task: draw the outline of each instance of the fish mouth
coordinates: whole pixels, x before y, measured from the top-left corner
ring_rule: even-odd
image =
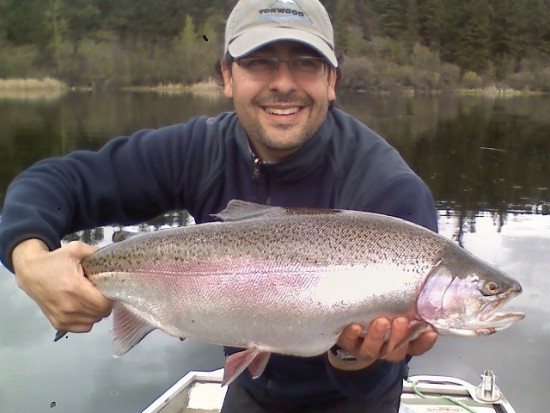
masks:
[[[485,319],[479,321],[479,325],[485,325],[495,327],[499,332],[498,328],[503,329],[510,326],[517,321],[525,319],[525,313],[518,311],[511,311],[506,313],[494,313],[489,317]]]
[[[521,287],[518,289],[511,290],[490,301],[483,303],[478,310],[477,316],[473,319],[462,329],[450,329],[454,334],[463,335],[489,335],[506,329],[516,322],[522,320],[525,316],[525,312],[516,312],[512,311],[504,312],[497,312],[496,310],[501,308],[509,301],[521,293]]]
[[[479,312],[478,322],[473,325],[476,334],[492,334],[510,327],[514,323],[525,318],[525,313],[521,312],[497,312],[496,310],[503,306],[514,297],[521,293],[521,289],[510,291],[503,297],[501,297],[493,302],[488,302],[482,305]]]
[[[492,313],[491,316],[483,320],[478,319],[459,326],[447,325],[441,325],[437,322],[436,331],[441,334],[448,334],[460,336],[467,336],[490,335],[508,328],[517,321],[521,320],[525,317],[525,313],[521,312]]]

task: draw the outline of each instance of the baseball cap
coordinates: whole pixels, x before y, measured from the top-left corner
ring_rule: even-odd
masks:
[[[317,0],[240,0],[233,9],[227,21],[225,35],[225,53],[229,52],[232,57],[237,58],[244,56],[265,45],[279,40],[291,40],[306,44],[314,49],[326,58],[336,68],[338,63],[334,50],[334,40],[332,24],[324,6]]]

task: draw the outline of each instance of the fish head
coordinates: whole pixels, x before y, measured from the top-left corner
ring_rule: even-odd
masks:
[[[520,312],[496,312],[500,307],[522,292],[522,288],[519,282],[506,275],[501,271],[461,249],[454,249],[447,250],[425,280],[417,299],[416,307],[419,318],[428,323],[441,334],[446,334],[467,336],[492,334],[509,327],[515,322],[524,318],[525,314]]]

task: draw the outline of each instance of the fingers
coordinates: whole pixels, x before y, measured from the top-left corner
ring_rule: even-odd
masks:
[[[81,291],[79,295],[80,304],[81,304],[86,313],[96,317],[98,321],[106,317],[111,313],[112,301],[103,296],[99,290],[87,279],[83,279],[81,286]]]
[[[354,352],[359,343],[358,344],[362,330],[361,326],[357,324],[352,324],[344,329],[337,343],[341,348],[349,352]]]
[[[81,261],[91,254],[97,250],[97,248],[88,244],[81,242],[75,241],[70,242],[64,247],[67,253],[79,261]]]
[[[418,356],[432,348],[437,338],[437,333],[432,331],[421,334],[415,340],[409,341],[417,327],[410,327],[409,320],[405,317],[399,317],[391,321],[385,318],[379,318],[373,321],[363,338],[361,325],[355,324],[350,325],[343,331],[337,343],[340,347],[354,355],[357,359],[356,365],[366,367],[380,358],[390,362],[398,362],[404,360],[407,355]],[[329,362],[339,369],[341,363],[334,362],[329,356]],[[351,363],[342,368],[349,370],[353,369]]]
[[[372,363],[377,360],[380,356],[381,349],[384,347],[386,338],[390,324],[388,320],[383,317],[372,322],[365,337],[360,344],[357,354],[358,358],[369,361]]]
[[[417,339],[410,342],[408,348],[408,354],[415,356],[419,356],[423,354],[429,350],[433,347],[438,337],[438,333],[432,331],[421,334]]]
[[[342,348],[355,356],[356,360],[351,362],[338,360],[329,351],[328,356],[329,362],[336,368],[350,371],[363,369],[369,366],[379,358],[380,350],[384,345],[386,336],[390,325],[387,319],[382,318],[372,322],[366,334],[363,339],[363,330],[361,326],[357,324],[350,325],[344,330],[339,339],[337,344]]]
[[[95,323],[100,321],[110,314],[112,304],[111,301],[102,296],[85,278],[79,284],[73,286],[73,290],[60,293],[57,300],[44,303],[44,301],[38,303],[54,328],[75,332],[83,332],[90,331]]]
[[[41,245],[30,243],[18,249],[17,266],[14,256],[14,265],[18,284],[39,306],[52,325],[57,329],[75,332],[83,332],[90,331],[95,323],[99,321],[110,313],[112,303],[100,293],[97,289],[84,275],[81,263],[83,259],[97,249],[81,242],[72,242],[52,252],[36,247]]]
[[[407,318],[400,317],[395,319],[394,319],[391,325],[391,333],[388,342],[381,350],[381,354],[384,359],[388,361],[395,362],[403,360],[408,353],[408,347],[409,343],[408,340],[410,336],[409,326],[409,322]]]

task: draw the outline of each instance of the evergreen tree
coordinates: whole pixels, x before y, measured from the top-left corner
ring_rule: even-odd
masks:
[[[183,29],[177,38],[174,46],[174,50],[176,53],[178,77],[182,83],[191,83],[200,80],[197,76],[199,72],[199,66],[204,63],[199,57],[199,53],[201,45],[200,42],[205,40],[200,40],[194,25],[193,19],[190,15],[186,15]]]
[[[16,0],[12,0],[5,6],[6,12],[5,16],[6,20],[6,38],[15,45],[29,45],[34,44],[39,46],[43,46],[49,43],[52,35],[51,28],[47,25],[46,18],[46,10],[48,3],[43,0],[28,0],[24,1]]]
[[[28,64],[30,74],[43,73],[71,75],[75,80],[84,73],[109,72],[96,78],[120,76],[122,83],[174,80],[193,81],[211,72],[210,64],[221,55],[226,18],[237,0],[0,0],[0,40],[2,73],[9,73]],[[321,0],[332,18],[337,49],[357,58],[370,52],[371,71],[390,62],[394,65],[409,65],[413,56],[423,55],[421,60],[454,64],[444,65],[448,77],[458,79],[458,73],[472,71],[502,80],[540,78],[544,85],[550,54],[550,0]],[[25,57],[10,61],[11,51],[19,48]],[[386,70],[378,76],[402,77],[403,67],[391,74]],[[83,45],[85,39],[94,39],[95,43]],[[62,52],[72,48],[72,57]],[[102,58],[111,65],[97,64]],[[472,73],[470,79],[481,80]]]
[[[410,51],[412,51],[414,44],[419,40],[418,33],[419,28],[418,23],[419,18],[418,13],[418,7],[417,0],[407,0],[406,5],[405,23],[404,40],[407,47]]]
[[[51,42],[45,46],[46,54],[51,58],[56,69],[59,69],[60,65],[60,53],[63,35],[66,30],[66,21],[61,14],[61,0],[52,0],[47,3],[48,5],[45,12],[45,16],[47,24],[51,29],[52,36],[51,37]]]
[[[420,40],[422,44],[436,50],[439,50],[441,46],[442,30],[444,18],[444,6],[441,0],[418,0],[418,32]]]
[[[490,8],[487,0],[449,0],[447,3],[447,11],[445,29],[445,33],[443,39],[443,56],[445,60],[458,64],[462,68],[463,72],[470,71],[481,73],[488,67],[489,59],[490,34],[489,23]]]
[[[100,27],[100,11],[97,6],[93,3],[93,0],[63,0],[61,14],[63,17],[66,25],[65,30],[65,37],[72,43],[73,55],[77,55],[80,44],[82,40],[93,35],[95,31]]]
[[[7,22],[8,4],[8,0],[0,0],[0,45],[1,45],[7,40],[6,37]]]
[[[524,24],[522,29],[526,34],[528,43],[526,47],[529,51],[535,52],[546,58],[550,58],[550,0],[524,0],[526,4],[524,4],[526,11],[526,17],[522,23]]]
[[[179,0],[118,0],[112,4],[109,22],[109,26],[117,35],[124,45],[131,47],[134,46],[139,42],[146,44],[164,47],[168,46],[172,40],[180,33],[182,23],[186,14],[185,3]]]
[[[345,0],[337,0],[333,19],[335,42],[337,49],[347,53],[350,40],[350,30],[351,16],[350,5],[349,1]]]
[[[378,32],[383,36],[395,39],[401,39],[406,31],[407,25],[407,17],[406,19],[407,6],[405,2],[401,0],[374,0],[373,5],[374,9],[378,16]]]
[[[369,40],[373,37],[372,36],[376,31],[376,14],[373,9],[371,2],[371,0],[356,0],[354,3],[355,7],[353,9],[355,13],[356,19],[356,23],[359,27],[362,34],[362,39]]]

